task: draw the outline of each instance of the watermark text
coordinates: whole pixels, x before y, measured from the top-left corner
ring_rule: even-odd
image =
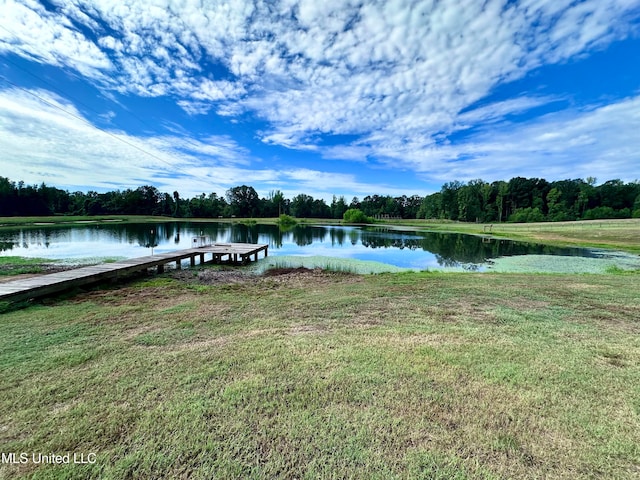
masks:
[[[88,453],[73,453],[69,452],[61,454],[52,453],[20,452],[0,452],[0,464],[15,464],[15,465],[31,463],[36,464],[51,464],[55,465],[66,464],[95,464],[97,460],[97,454],[92,452]]]

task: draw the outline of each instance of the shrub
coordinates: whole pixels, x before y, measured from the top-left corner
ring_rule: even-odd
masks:
[[[286,214],[281,214],[276,222],[278,226],[280,232],[287,232],[293,229],[297,225],[298,221],[296,218]]]
[[[343,215],[343,221],[346,223],[373,223],[373,219],[364,214],[360,209],[348,209]]]
[[[508,221],[517,223],[532,222],[541,222],[545,220],[544,216],[538,207],[533,207],[535,208],[527,207],[529,208],[519,209],[516,212],[509,216]]]
[[[584,218],[588,220],[599,219],[606,219],[627,218],[631,217],[631,212],[629,208],[625,208],[620,210],[614,210],[613,208],[606,206],[601,206],[593,209],[587,210],[584,215]]]
[[[289,215],[285,214],[281,214],[278,219],[277,221],[278,225],[283,226],[292,226],[297,224],[297,220],[293,217]]]

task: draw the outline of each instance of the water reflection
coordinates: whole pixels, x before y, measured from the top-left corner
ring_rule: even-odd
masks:
[[[547,255],[595,256],[589,249],[563,248],[453,233],[401,231],[382,227],[367,228],[328,226],[297,225],[288,229],[282,229],[275,225],[219,223],[167,222],[156,224],[141,224],[32,228],[0,231],[0,249],[3,255],[34,256],[53,258],[74,258],[104,256],[116,256],[131,257],[149,255],[152,248],[158,253],[192,247],[192,238],[205,236],[216,242],[263,243],[270,245],[269,255],[323,255],[379,261],[403,267],[418,268],[461,268],[478,271],[489,259],[505,256],[534,254]]]

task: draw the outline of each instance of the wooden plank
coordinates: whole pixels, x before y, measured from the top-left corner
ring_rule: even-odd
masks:
[[[269,245],[224,243],[218,243],[212,245],[143,257],[133,258],[111,263],[85,267],[33,277],[11,281],[0,284],[0,301],[16,301],[35,298],[61,292],[71,288],[98,282],[102,280],[118,278],[120,276],[150,268],[157,268],[159,273],[163,272],[166,263],[176,262],[176,268],[181,268],[181,260],[190,259],[191,266],[195,266],[195,256],[200,255],[200,263],[204,263],[205,253],[211,253],[213,262],[221,262],[223,257],[227,256],[227,261],[237,263],[239,256],[242,263],[249,262],[252,255],[257,261],[259,252],[264,252],[266,258]]]

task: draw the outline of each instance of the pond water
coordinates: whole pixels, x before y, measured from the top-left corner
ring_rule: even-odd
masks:
[[[396,228],[380,227],[324,226],[298,225],[285,232],[275,225],[247,225],[236,223],[215,222],[207,223],[181,222],[168,222],[156,224],[113,224],[36,227],[0,231],[0,256],[38,257],[71,261],[92,258],[133,258],[158,253],[190,248],[194,237],[207,236],[214,242],[235,242],[269,244],[269,262],[275,257],[291,258],[295,257],[344,259],[348,261],[364,261],[404,268],[423,270],[467,270],[472,271],[501,270],[500,265],[512,265],[514,256],[519,258],[516,269],[522,270],[522,263],[544,264],[540,259],[546,259],[546,271],[572,258],[580,271],[590,271],[585,265],[598,261],[599,269],[614,265],[620,268],[640,268],[640,257],[586,248],[566,248],[454,233],[404,231]],[[565,268],[560,271],[572,271],[576,269]]]

